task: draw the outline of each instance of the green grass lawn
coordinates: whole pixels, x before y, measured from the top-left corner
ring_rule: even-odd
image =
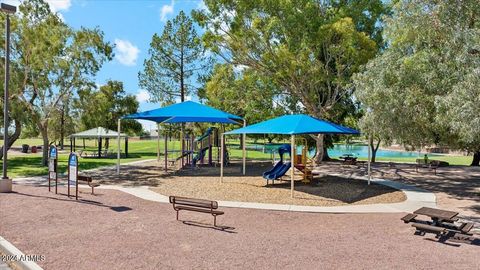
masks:
[[[35,155],[19,156],[9,155],[9,160],[8,173],[10,177],[30,176],[47,175],[48,168],[41,166],[41,155]],[[122,158],[120,163],[125,163],[139,160],[152,159],[156,158],[157,140],[129,140],[129,158]],[[116,165],[116,157],[111,158],[80,158],[79,163],[80,170],[91,169],[105,166]],[[436,156],[430,158],[448,162],[452,165],[470,165],[472,158],[471,156]],[[233,159],[241,159],[242,155],[242,151],[239,147],[239,140],[228,140],[230,157]],[[271,160],[271,154],[251,150],[247,152],[247,159],[264,160]],[[383,162],[403,162],[414,163],[416,158],[386,158],[378,157],[376,161]],[[68,154],[59,154],[59,173],[65,173],[67,166]],[[42,145],[41,139],[23,139],[16,142],[14,146],[21,146],[22,144],[37,145]],[[86,150],[90,152],[98,149],[93,140],[86,140]],[[169,150],[180,150],[180,143],[177,141],[169,141]],[[116,140],[111,140],[110,145],[110,151],[116,152]],[[160,140],[160,152],[163,159],[164,141]],[[77,141],[77,151],[83,148],[83,141]],[[168,156],[173,159],[179,153],[173,153]],[[217,154],[216,149],[212,155],[216,160]],[[69,151],[69,144],[67,145],[65,150]],[[254,142],[249,140],[247,143],[251,144]],[[366,160],[364,157],[359,160]],[[123,148],[123,140],[122,142],[122,150]]]

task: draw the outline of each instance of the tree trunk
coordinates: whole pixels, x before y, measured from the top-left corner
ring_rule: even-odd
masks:
[[[60,136],[60,149],[63,150],[64,150],[64,131],[65,121],[64,116],[65,118],[65,104],[62,104],[61,119]]]
[[[473,159],[471,165],[472,166],[480,166],[480,151],[476,151],[474,154]]]
[[[42,166],[48,166],[48,153],[49,147],[48,132],[48,124],[46,123],[42,123],[37,126],[39,126],[43,141],[42,152]]]
[[[20,121],[19,121],[16,119],[11,119],[14,121],[15,125],[15,130],[11,137],[10,135],[8,138],[8,143],[7,152],[15,142],[20,136],[22,127]],[[0,149],[0,160],[4,159],[3,158],[3,145]],[[8,132],[7,135],[8,137]]]
[[[376,154],[378,150],[381,140],[378,140],[376,144],[375,145],[373,137],[370,137],[369,142],[369,146],[371,149],[371,162],[376,162]]]
[[[185,76],[184,71],[184,58],[183,49],[181,50],[180,63],[180,89],[181,93],[180,94],[181,98],[181,102],[184,102],[185,100],[185,93],[184,76]]]
[[[329,156],[327,149],[328,148],[324,146],[323,150],[323,154],[322,161],[330,161],[331,159]]]
[[[318,134],[317,136],[313,136],[311,137],[315,138],[316,144],[316,154],[314,158],[316,164],[320,164],[324,159],[325,155],[324,138],[324,134]],[[327,156],[328,158],[328,153]]]

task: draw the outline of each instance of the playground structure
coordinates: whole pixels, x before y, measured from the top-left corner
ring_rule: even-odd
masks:
[[[280,160],[277,162],[274,161],[275,164],[273,168],[263,173],[263,178],[267,179],[267,185],[269,184],[269,180],[272,180],[273,185],[275,180],[283,180],[282,178],[288,171],[292,166],[292,162],[288,161],[284,162],[284,156],[287,152],[290,157],[290,160],[293,160],[294,164],[294,168],[302,174],[302,183],[309,183],[312,181],[315,174],[313,171],[314,167],[314,161],[308,157],[308,149],[307,140],[304,138],[296,138],[296,145],[294,154],[294,158],[292,159],[291,145],[287,144],[281,145],[278,149]],[[297,154],[300,147],[301,154]]]
[[[299,143],[296,143],[297,146],[295,156],[295,162],[294,166],[297,170],[301,172],[303,176],[302,182],[305,183],[309,183],[312,181],[315,174],[313,171],[315,163],[313,160],[308,157],[308,147],[307,140],[304,138],[299,137],[296,141]],[[301,149],[301,153],[299,156],[298,151],[298,147],[302,148]]]
[[[180,141],[181,146],[179,150],[168,151],[168,137],[165,133],[164,156],[164,168],[167,173],[169,164],[176,164],[180,162],[182,168],[187,167],[190,163],[190,167],[195,167],[198,162],[203,163],[208,151],[208,163],[213,165],[213,152],[214,148],[218,148],[223,149],[223,153],[216,151],[220,157],[220,163],[222,167],[228,163],[228,152],[224,150],[225,143],[222,137],[219,143],[219,130],[211,128],[204,134],[196,139],[191,135],[185,135],[184,128],[186,123],[202,123],[233,124],[240,125],[243,121],[243,126],[247,126],[245,120],[238,116],[192,101],[183,102],[152,110],[137,113],[125,116],[118,120],[118,134],[120,134],[121,124],[121,119],[132,119],[153,121],[157,123],[157,127],[160,131],[160,124],[181,124]],[[243,135],[242,154],[243,165],[241,173],[245,174],[245,162],[246,158],[245,141],[245,135]],[[159,132],[157,132],[157,161],[160,161],[160,141]],[[120,152],[117,152],[117,174],[120,174]],[[169,157],[169,153],[180,153],[180,155],[172,159]],[[117,139],[118,148],[120,148],[120,135]]]
[[[219,133],[219,128],[214,127],[210,127],[200,136],[195,138],[192,134],[188,134],[181,139],[181,150],[166,150],[170,153],[179,153],[181,154],[168,160],[171,166],[176,166],[177,163],[181,162],[180,168],[189,167],[195,168],[198,163],[203,164],[207,164],[211,166],[218,164],[220,161],[220,149],[221,145]],[[228,156],[228,152],[226,149],[226,158],[223,165],[227,165],[229,161]],[[166,143],[168,141],[167,132],[165,136]],[[214,158],[215,149],[216,151],[216,157]],[[208,158],[207,162],[204,161]]]
[[[231,131],[222,134],[222,140],[225,135],[241,135],[245,137],[246,134],[273,134],[286,135],[290,136],[291,145],[291,149],[296,149],[295,135],[318,134],[335,134],[356,135],[361,134],[356,130],[303,114],[294,114],[292,115],[285,115]],[[290,169],[290,192],[292,199],[294,196],[294,177],[295,171]],[[307,161],[305,158],[303,170],[306,172],[305,180],[309,178],[308,172],[310,169],[307,165]],[[220,162],[221,166],[220,171],[220,182],[223,182],[224,173],[222,161]],[[295,155],[291,155],[291,164],[295,165]],[[370,163],[368,163],[368,173],[369,185],[370,183]],[[221,154],[221,161],[225,157]],[[222,142],[222,150],[224,149],[224,145]],[[245,158],[243,164],[245,167]],[[305,155],[301,155],[306,157],[306,151]]]

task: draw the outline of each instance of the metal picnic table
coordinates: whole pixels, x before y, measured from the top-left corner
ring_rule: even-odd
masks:
[[[433,208],[427,207],[423,207],[413,212],[415,213],[413,214],[422,215],[423,215],[431,217],[434,222],[441,222],[443,221],[450,222],[456,221],[455,217],[460,213],[457,212],[444,210]]]
[[[459,225],[455,224],[459,219],[457,218],[458,212],[450,211],[427,207],[423,207],[410,214],[408,214],[400,219],[407,223],[412,223],[412,226],[416,228],[415,234],[420,235],[425,235],[425,233],[431,233],[436,234],[437,237],[442,240],[451,239],[452,241],[463,242],[468,242],[477,241],[476,238],[472,237],[473,234],[468,232],[473,228],[474,224],[473,222],[461,222]],[[422,215],[430,217],[432,221],[424,221],[419,219],[415,219],[417,215]]]

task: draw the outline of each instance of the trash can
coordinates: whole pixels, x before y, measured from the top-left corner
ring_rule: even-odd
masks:
[[[29,145],[27,144],[23,144],[22,147],[22,153],[28,153]]]
[[[31,153],[37,153],[37,146],[32,146],[31,149]]]

